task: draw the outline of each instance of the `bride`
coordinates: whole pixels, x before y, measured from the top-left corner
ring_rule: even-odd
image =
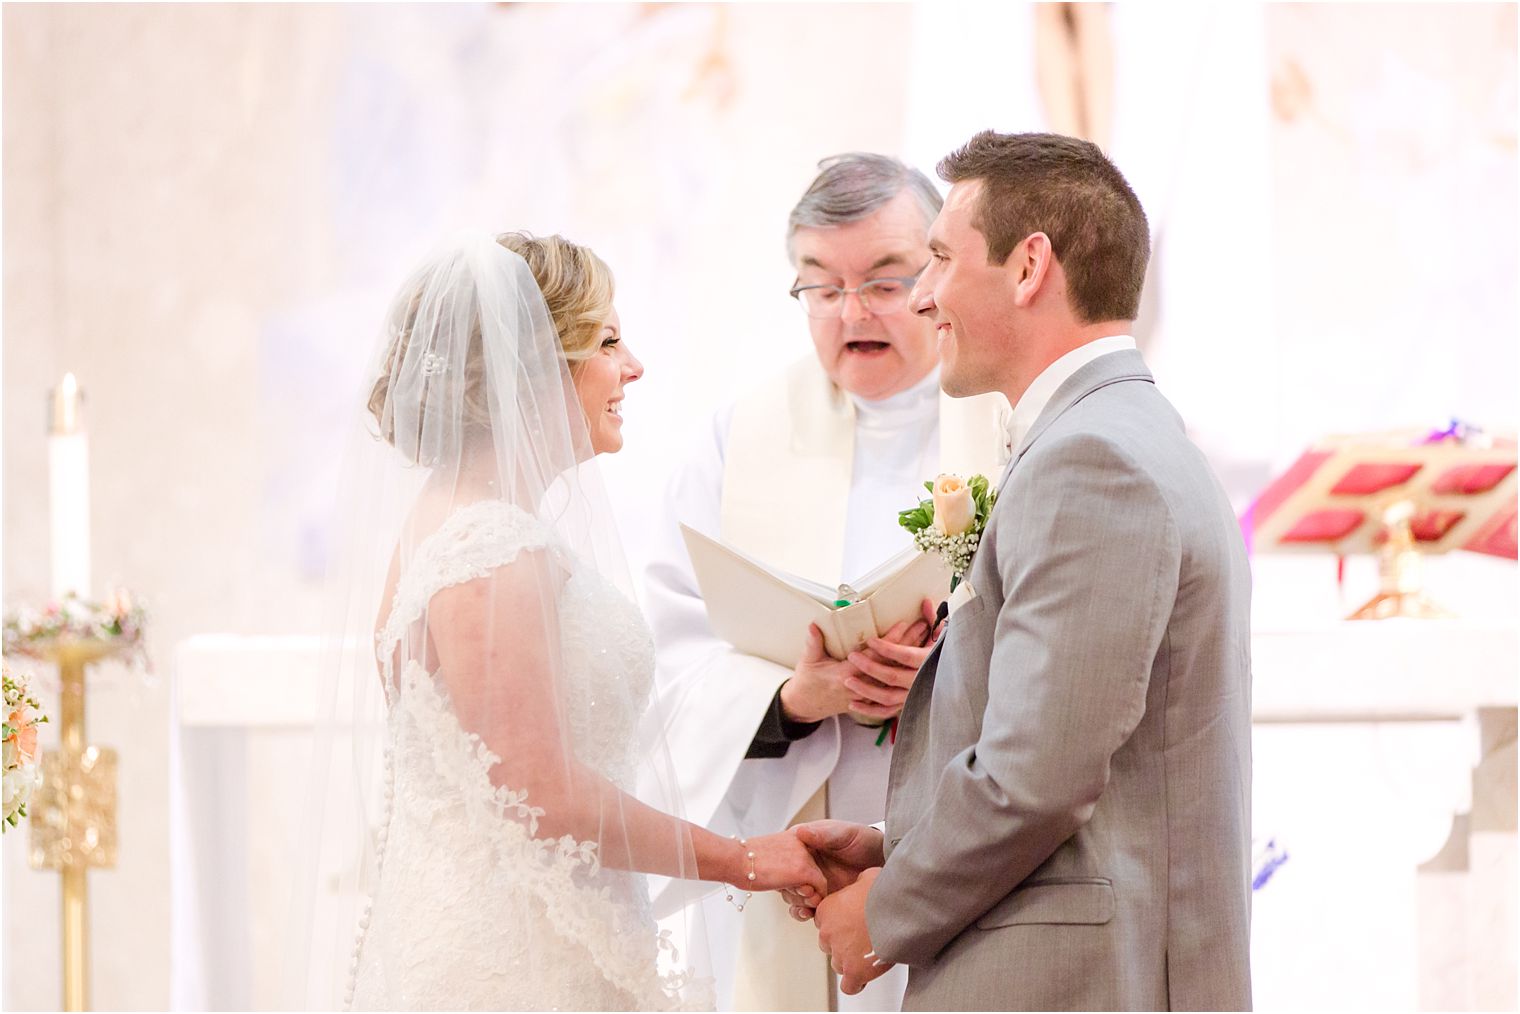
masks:
[[[655,663],[651,637],[632,600],[613,509],[599,483],[593,456],[621,449],[623,389],[643,372],[621,335],[609,270],[593,252],[560,238],[511,234],[463,238],[434,255],[408,279],[393,303],[367,404],[368,446],[345,484],[358,495],[344,518],[354,560],[348,614],[363,616],[373,655],[352,665],[335,709],[348,756],[331,772],[324,820],[357,816],[348,850],[360,849],[344,1006],[355,1009],[711,1009],[711,989],[654,919],[646,876],[721,882],[737,906],[749,891],[788,888],[822,894],[826,882],[804,847],[789,832],[738,842],[682,821],[673,788],[651,805],[633,796],[636,784],[674,786],[657,716],[647,713]]]

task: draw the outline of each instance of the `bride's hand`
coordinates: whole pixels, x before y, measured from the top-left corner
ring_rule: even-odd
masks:
[[[748,839],[747,845],[741,847],[737,878],[733,883],[739,888],[751,891],[788,890],[820,901],[827,893],[827,882],[809,850],[791,830]],[[754,872],[755,880],[748,880],[749,872]]]

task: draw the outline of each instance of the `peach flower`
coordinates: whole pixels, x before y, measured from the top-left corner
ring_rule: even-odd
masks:
[[[935,481],[932,494],[934,506],[934,526],[941,534],[951,537],[962,534],[970,529],[975,522],[976,508],[971,489],[958,475],[942,474]]]
[[[24,704],[11,712],[7,723],[15,730],[13,736],[19,757],[23,764],[31,764],[36,758],[38,733],[35,721],[30,714],[30,709]]]

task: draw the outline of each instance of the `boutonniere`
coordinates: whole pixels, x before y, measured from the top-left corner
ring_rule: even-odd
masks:
[[[952,571],[950,590],[952,594],[970,569],[971,562],[996,500],[996,493],[984,475],[974,475],[967,480],[951,474],[941,474],[936,480],[924,483],[931,499],[920,500],[916,506],[899,513],[899,523],[913,535],[914,543],[923,552],[940,554]],[[879,747],[889,736],[895,742],[898,719],[893,718],[876,741]],[[948,616],[948,602],[941,602],[936,619],[942,621]]]
[[[913,535],[915,545],[924,553],[938,553],[952,570],[952,593],[969,570],[971,562],[989,518],[997,496],[984,475],[973,475],[967,481],[950,474],[942,474],[935,480],[924,484],[932,497],[899,514],[899,523]]]

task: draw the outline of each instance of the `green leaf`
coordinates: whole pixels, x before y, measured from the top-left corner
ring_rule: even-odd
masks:
[[[978,520],[984,522],[989,515],[996,498],[996,491],[991,488],[985,475],[976,475],[969,480],[968,484],[972,491]]]
[[[933,515],[932,506],[932,501],[921,501],[919,506],[899,512],[899,524],[910,532],[915,534],[932,524]]]

